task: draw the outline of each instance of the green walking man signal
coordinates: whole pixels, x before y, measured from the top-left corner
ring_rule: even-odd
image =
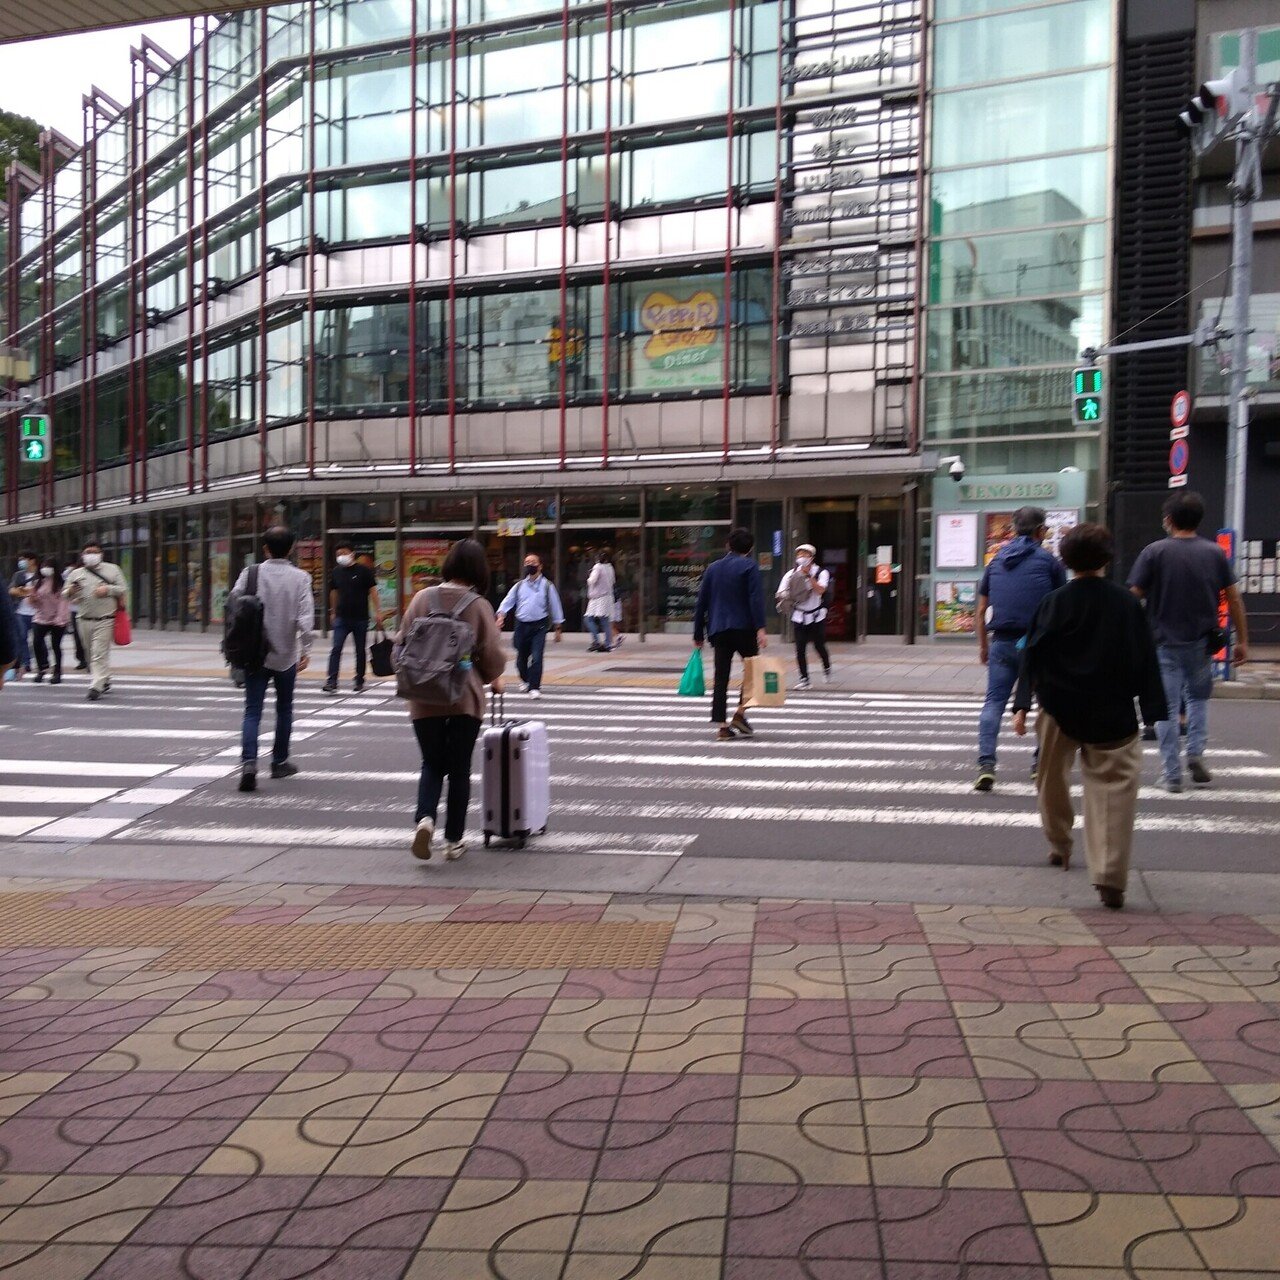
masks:
[[[20,436],[21,458],[25,461],[33,463],[44,463],[50,460],[52,453],[51,429],[49,416],[44,414],[27,414],[20,419]]]
[[[1072,387],[1073,403],[1073,422],[1077,425],[1097,425],[1104,419],[1103,374],[1100,368],[1093,366],[1074,369]]]

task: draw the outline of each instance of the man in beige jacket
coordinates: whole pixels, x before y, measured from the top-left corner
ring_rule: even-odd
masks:
[[[110,687],[110,658],[117,607],[127,598],[127,585],[123,572],[117,565],[104,561],[101,546],[95,542],[90,542],[84,547],[81,566],[73,570],[67,577],[63,592],[78,611],[78,622],[88,657],[91,682],[88,699],[97,702]]]

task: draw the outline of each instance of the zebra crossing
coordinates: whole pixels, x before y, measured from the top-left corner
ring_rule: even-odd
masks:
[[[784,707],[753,712],[756,737],[718,743],[707,721],[709,703],[647,688],[548,687],[541,701],[508,694],[507,714],[547,721],[553,756],[552,825],[529,852],[676,859],[690,853],[714,857],[803,857],[835,860],[1017,862],[1038,845],[1030,740],[1003,735],[998,786],[989,796],[973,793],[977,700],[887,693],[795,692]],[[411,829],[419,763],[415,739],[390,683],[374,683],[362,695],[325,696],[314,679],[301,680],[295,711],[293,758],[303,772],[245,797],[234,792],[242,696],[227,680],[123,676],[107,700],[89,704],[76,681],[57,687],[10,683],[0,701],[0,838],[7,840],[163,844],[217,848],[349,850],[403,849]],[[1160,790],[1154,744],[1149,744],[1137,828],[1145,860],[1200,867],[1210,846],[1215,865],[1245,867],[1280,836],[1280,751],[1246,732],[1244,704],[1215,705],[1210,758],[1216,786],[1175,796]],[[273,722],[269,695],[261,743],[267,749]]]

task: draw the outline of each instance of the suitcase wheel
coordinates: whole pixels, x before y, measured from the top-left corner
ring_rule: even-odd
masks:
[[[526,847],[527,839],[526,834],[521,834],[515,837],[515,849],[522,850]]]
[[[548,828],[545,824],[537,833],[539,835],[546,835]]]

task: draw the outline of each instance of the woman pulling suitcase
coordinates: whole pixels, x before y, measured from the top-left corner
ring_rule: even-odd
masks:
[[[394,642],[399,691],[406,697],[422,759],[412,852],[419,860],[430,861],[434,853],[438,807],[447,778],[448,785],[443,852],[445,860],[457,860],[467,851],[464,837],[469,800],[472,754],[482,724],[485,685],[501,693],[505,655],[492,608],[486,599],[489,576],[484,550],[476,540],[465,539],[453,544],[443,564],[441,586],[420,589],[406,610]],[[468,651],[451,652],[451,645],[459,637],[474,637]]]

